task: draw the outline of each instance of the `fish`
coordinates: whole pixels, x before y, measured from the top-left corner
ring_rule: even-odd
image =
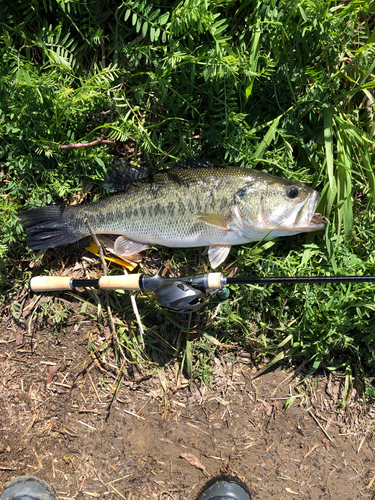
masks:
[[[73,243],[90,235],[89,230],[85,223],[86,218],[94,233],[118,235],[114,243],[114,253],[121,257],[127,257],[138,253],[154,245],[179,248],[208,246],[208,255],[211,267],[215,269],[225,261],[232,246],[320,230],[326,227],[322,217],[314,212],[321,196],[318,192],[299,182],[277,177],[261,171],[228,165],[216,165],[204,158],[178,162],[173,169],[155,170],[142,166],[133,166],[117,158],[109,168],[104,184],[105,189],[115,194],[86,205],[54,205],[36,208],[20,212],[19,218],[27,232],[27,246],[35,251]]]

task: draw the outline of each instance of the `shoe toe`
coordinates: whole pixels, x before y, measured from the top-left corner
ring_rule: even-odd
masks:
[[[14,479],[6,485],[3,493],[0,500],[58,500],[51,486],[50,486],[43,480],[34,476],[21,476]]]

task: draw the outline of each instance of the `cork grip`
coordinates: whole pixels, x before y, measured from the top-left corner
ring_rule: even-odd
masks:
[[[222,275],[222,273],[218,272],[214,272],[216,273],[209,273],[208,276],[208,289],[221,289],[222,287],[221,281]]]
[[[34,292],[42,292],[53,291],[70,290],[71,288],[70,284],[71,280],[71,277],[63,277],[43,276],[38,277],[34,277],[30,279],[29,284],[29,288]]]
[[[129,275],[111,276],[104,276],[100,278],[99,283],[100,288],[107,289],[112,289],[135,290],[140,290],[139,281],[141,274],[127,274]]]

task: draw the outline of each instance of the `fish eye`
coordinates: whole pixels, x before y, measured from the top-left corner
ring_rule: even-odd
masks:
[[[299,193],[299,189],[297,187],[293,186],[287,189],[287,196],[292,199],[297,197]]]

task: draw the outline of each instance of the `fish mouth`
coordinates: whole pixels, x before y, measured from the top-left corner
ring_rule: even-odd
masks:
[[[323,218],[320,214],[315,212],[315,210],[320,199],[320,195],[315,190],[311,195],[307,196],[305,200],[295,206],[287,212],[286,219],[282,225],[285,230],[292,232],[298,231],[299,232],[310,232],[322,229],[324,229],[326,224]]]

